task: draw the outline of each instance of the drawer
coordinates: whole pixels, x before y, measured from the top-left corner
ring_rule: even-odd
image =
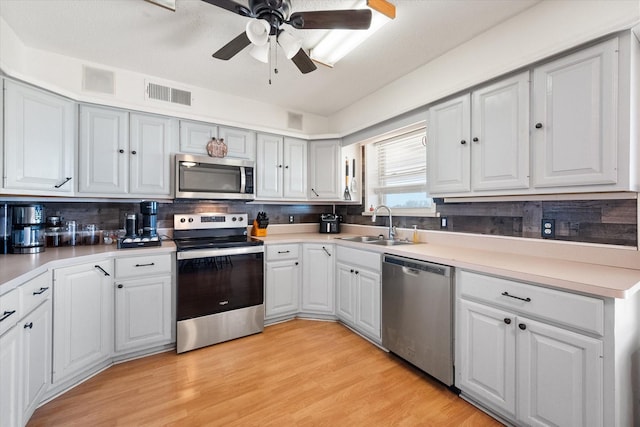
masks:
[[[381,254],[374,252],[339,246],[337,248],[337,254],[336,261],[339,262],[350,265],[358,266],[366,268],[372,271],[379,272],[381,271]]]
[[[52,287],[52,276],[50,272],[46,272],[30,280],[19,287],[21,294],[22,309],[21,311],[25,316],[44,301],[51,297]]]
[[[0,296],[0,335],[15,325],[22,316],[20,309],[20,293],[18,289],[14,289]]]
[[[266,261],[272,261],[298,259],[299,257],[299,244],[283,244],[281,245],[266,245]]]
[[[534,316],[554,323],[576,328],[603,336],[604,320],[604,300],[556,290],[466,271],[458,270],[456,286],[461,297],[482,301],[509,309],[516,313]]]
[[[170,274],[173,266],[171,254],[166,254],[150,255],[131,257],[116,258],[115,263],[116,278],[141,277],[146,277],[152,275]]]

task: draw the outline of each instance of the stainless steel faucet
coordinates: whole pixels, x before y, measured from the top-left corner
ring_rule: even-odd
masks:
[[[394,240],[395,238],[396,233],[392,223],[392,214],[391,210],[388,206],[384,205],[380,205],[378,206],[377,206],[372,216],[372,222],[375,222],[376,220],[377,215],[378,211],[382,208],[386,209],[388,211],[389,219],[389,237],[388,235],[389,240]]]

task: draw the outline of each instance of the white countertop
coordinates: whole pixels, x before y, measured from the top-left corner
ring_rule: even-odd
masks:
[[[354,233],[324,234],[301,229],[300,232],[271,234],[262,239],[267,245],[285,243],[335,243],[350,247],[408,257],[504,277],[545,286],[603,297],[626,298],[640,290],[640,269],[600,265],[592,263],[492,250],[490,249],[438,243],[423,243],[394,246],[381,246],[342,240],[339,238],[359,235]],[[47,248],[44,253],[29,255],[0,255],[0,295],[51,268],[61,267],[81,262],[89,262],[93,259],[99,260],[105,257],[130,256],[162,252],[173,252],[177,249],[172,241],[163,241],[162,246],[155,248],[117,249],[115,245],[80,246],[68,248]]]

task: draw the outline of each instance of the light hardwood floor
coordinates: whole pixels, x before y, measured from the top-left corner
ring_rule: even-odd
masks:
[[[263,333],[178,355],[172,351],[120,364],[110,368],[38,409],[27,426],[333,426],[497,426],[502,425],[458,397],[442,385],[396,357],[384,352],[338,323],[303,320],[295,320],[267,327]]]

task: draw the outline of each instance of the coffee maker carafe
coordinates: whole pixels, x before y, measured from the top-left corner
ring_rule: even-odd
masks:
[[[143,231],[142,238],[152,238],[157,237],[157,201],[144,201],[140,203],[140,209],[142,216],[142,227]]]
[[[29,254],[43,252],[45,249],[45,232],[44,209],[42,205],[14,205],[12,208],[11,252],[15,254]]]

